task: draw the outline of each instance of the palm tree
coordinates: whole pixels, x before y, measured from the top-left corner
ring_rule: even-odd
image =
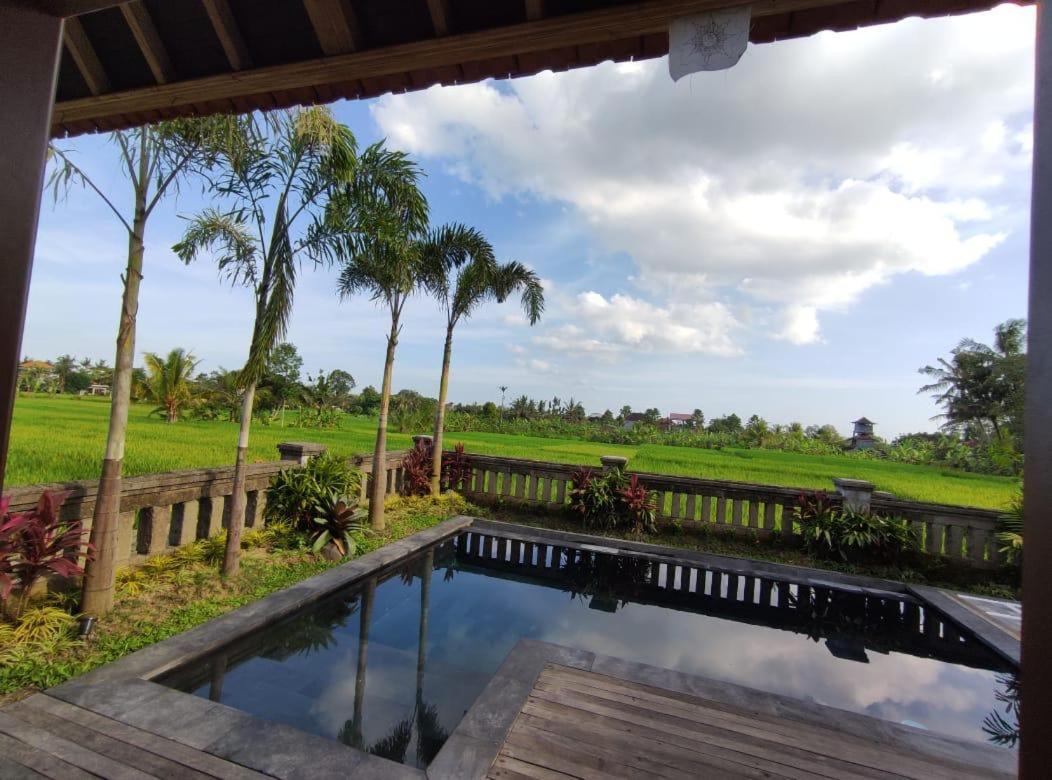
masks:
[[[76,369],[76,358],[68,354],[64,354],[56,359],[53,365],[53,369],[58,379],[58,391],[64,394],[67,390],[67,384],[71,375]]]
[[[158,405],[154,413],[163,413],[168,423],[175,423],[179,418],[181,409],[190,402],[192,395],[192,375],[200,361],[192,354],[181,348],[174,348],[163,358],[155,353],[146,353],[144,357],[147,375],[143,384],[144,396]]]
[[[424,252],[427,240],[428,208],[426,200],[416,184],[419,169],[402,153],[386,152],[390,167],[400,169],[401,175],[393,178],[360,177],[346,192],[344,220],[348,228],[337,289],[341,299],[366,292],[373,301],[387,309],[390,317],[380,403],[378,427],[373,456],[373,477],[370,488],[369,519],[373,529],[382,530],[384,526],[386,440],[394,361],[405,303],[421,284]]]
[[[446,331],[432,448],[433,458],[431,489],[434,495],[440,491],[444,423],[454,328],[463,319],[467,319],[484,302],[491,299],[502,302],[517,290],[522,290],[521,303],[532,326],[541,316],[544,305],[543,289],[536,274],[517,261],[498,265],[491,245],[479,231],[453,223],[433,232],[425,247],[423,285],[439,302],[445,314]]]
[[[190,219],[182,240],[172,248],[183,261],[190,264],[203,250],[214,254],[221,275],[253,291],[255,314],[247,360],[239,375],[242,403],[226,548],[222,569],[224,578],[236,574],[239,568],[240,538],[246,503],[245,488],[247,451],[257,385],[265,374],[272,350],[285,333],[291,316],[298,263],[301,256],[320,264],[335,257],[340,227],[330,217],[330,204],[338,189],[351,181],[358,166],[356,142],[350,130],[336,120],[327,108],[278,112],[262,123],[246,119],[222,150],[219,175],[211,181],[211,190],[231,207],[226,213],[211,207]],[[274,205],[269,218],[265,207]]]
[[[117,333],[115,365],[112,374],[109,424],[104,457],[90,532],[90,542],[96,553],[85,566],[81,611],[96,616],[109,612],[113,602],[118,518],[121,491],[122,465],[133,378],[133,367],[140,284],[142,280],[145,239],[147,222],[159,202],[178,188],[181,181],[212,164],[218,143],[239,120],[223,117],[207,119],[176,120],[150,124],[136,129],[113,132],[110,136],[118,150],[118,170],[131,182],[132,202],[127,210],[122,210],[111,196],[112,187],[106,182],[96,183],[74,160],[68,152],[53,146],[49,148],[49,157],[55,167],[48,183],[57,201],[76,182],[94,192],[125,229],[128,239],[126,266],[121,277],[123,288]],[[105,168],[108,177],[112,168]]]

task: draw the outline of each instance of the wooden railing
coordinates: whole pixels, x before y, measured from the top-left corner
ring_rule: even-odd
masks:
[[[634,472],[645,486],[658,494],[658,521],[688,528],[706,528],[744,534],[763,539],[779,536],[791,539],[798,535],[798,525],[793,523],[793,506],[804,489]],[[872,484],[853,480],[837,480],[838,491],[821,491],[831,499],[861,508],[905,519],[914,532],[920,551],[943,556],[959,564],[982,568],[995,568],[1004,562],[996,538],[998,513],[992,510],[909,501],[875,492]],[[581,466],[479,455],[468,455],[473,472],[463,491],[474,502],[515,504],[557,511],[568,506],[573,474]]]

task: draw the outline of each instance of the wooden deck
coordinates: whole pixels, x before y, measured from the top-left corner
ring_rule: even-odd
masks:
[[[206,780],[214,777],[229,780],[253,780],[267,776],[210,754],[43,694],[38,694],[0,711],[0,778],[14,780],[48,778],[55,780],[89,780],[95,778],[113,778],[117,780],[144,780],[148,778],[170,778],[180,780]]]
[[[875,778],[915,778],[919,780],[1006,777],[953,761],[928,759],[837,730],[834,723],[825,728],[784,717],[775,717],[714,701],[550,663],[543,670],[513,724],[488,776],[496,780],[521,780],[525,778],[615,778],[638,777],[689,778],[821,778],[871,780]]]

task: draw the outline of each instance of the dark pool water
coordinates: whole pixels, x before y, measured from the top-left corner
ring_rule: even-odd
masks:
[[[395,571],[324,601],[311,610],[239,641],[236,645],[160,680],[173,687],[409,764],[426,767],[518,640],[532,638],[731,682],[969,739],[991,740],[992,712],[1007,717],[1003,730],[1013,725],[1002,701],[1013,667],[936,614],[909,602],[698,569],[681,569],[630,556],[521,543],[466,533],[411,559]]]

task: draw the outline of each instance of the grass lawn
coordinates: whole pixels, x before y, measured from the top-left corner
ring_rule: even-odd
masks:
[[[1018,488],[1018,480],[926,466],[917,466],[843,456],[812,456],[766,450],[725,449],[713,450],[657,445],[627,446],[570,440],[485,433],[451,433],[448,442],[463,442],[469,452],[596,466],[602,453],[629,456],[631,470],[797,487],[832,488],[832,477],[865,479],[898,496],[918,500],[1004,509]],[[98,477],[107,427],[108,399],[40,396],[20,396],[16,403],[6,482],[8,486],[77,479],[93,479]],[[149,414],[151,405],[136,405],[130,413],[124,473],[132,475],[189,468],[219,466],[232,463],[237,434],[235,423],[186,421],[170,425]],[[249,457],[256,462],[277,459],[276,444],[283,441],[314,441],[346,456],[371,451],[375,425],[372,419],[348,417],[338,431],[255,425],[253,429]],[[406,447],[411,441],[409,434],[389,433],[389,447]]]

